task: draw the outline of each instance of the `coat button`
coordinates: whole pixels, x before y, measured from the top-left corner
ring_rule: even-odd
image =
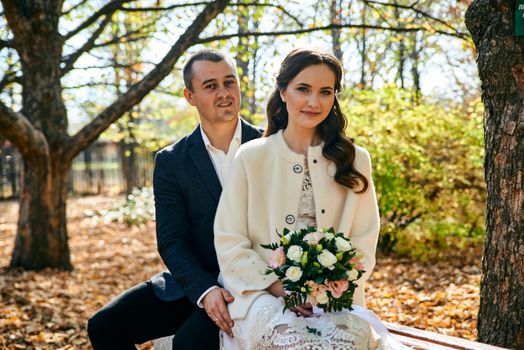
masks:
[[[325,209],[322,209],[321,212],[323,215],[325,213]]]
[[[292,215],[290,214],[286,216],[285,220],[287,224],[293,224],[295,221],[295,217]]]
[[[317,162],[316,158],[315,160],[314,158],[313,163],[316,164]]]
[[[293,171],[296,173],[301,173],[303,171],[303,167],[301,165],[297,164],[296,163],[293,167]]]

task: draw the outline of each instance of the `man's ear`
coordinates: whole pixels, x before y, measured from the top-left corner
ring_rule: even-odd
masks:
[[[183,92],[184,96],[190,105],[194,106],[195,105],[193,99],[193,94],[188,88],[184,88]]]

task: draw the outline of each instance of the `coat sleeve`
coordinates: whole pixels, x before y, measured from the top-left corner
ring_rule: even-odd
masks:
[[[249,237],[248,227],[249,213],[248,209],[249,197],[249,181],[247,177],[246,166],[242,159],[242,153],[238,153],[227,182],[224,188],[220,199],[214,224],[215,236],[215,246],[221,273],[225,287],[238,295],[245,295],[251,292],[264,290],[278,279],[274,274],[266,275],[267,263],[261,255],[253,249],[252,243]]]
[[[186,204],[176,174],[169,165],[169,154],[161,151],[156,155],[153,182],[155,202],[157,243],[158,250],[163,261],[174,279],[182,288],[191,301],[196,305],[198,299],[206,290],[217,283],[216,278],[205,269],[193,252],[190,242],[190,227]]]
[[[350,238],[357,249],[363,256],[363,260],[365,273],[356,283],[363,286],[370,277],[375,265],[376,260],[375,256],[377,243],[379,234],[380,219],[376,195],[371,172],[371,160],[368,152],[360,147],[360,149],[355,167],[365,176],[368,181],[368,189],[363,193],[358,196],[360,196],[355,215],[355,220],[351,228]],[[358,288],[354,300],[357,305],[365,306],[364,292],[363,288]]]

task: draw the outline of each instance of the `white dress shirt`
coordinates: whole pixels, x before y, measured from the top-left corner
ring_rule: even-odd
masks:
[[[235,155],[241,143],[241,125],[240,118],[238,118],[238,122],[232,139],[229,146],[227,154],[221,150],[214,147],[207,136],[201,125],[200,126],[201,134],[207,151],[211,159],[217,175],[222,186],[223,186],[231,169],[231,165]],[[202,300],[210,291],[220,287],[216,286],[212,286],[201,295],[197,301],[197,306],[203,308]]]

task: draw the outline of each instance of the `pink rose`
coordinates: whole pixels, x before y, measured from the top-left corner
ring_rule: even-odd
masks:
[[[305,241],[310,245],[313,245],[318,244],[321,239],[324,238],[324,234],[322,232],[316,231],[314,232],[309,233],[302,239]]]
[[[306,284],[308,286],[312,289],[308,297],[308,301],[314,306],[318,305],[317,304],[317,297],[321,298],[328,291],[328,287],[322,284],[318,284],[313,281],[307,281]]]
[[[272,268],[278,268],[282,265],[283,265],[286,259],[286,256],[283,247],[280,247],[273,251],[272,252],[269,258],[269,266]]]
[[[329,281],[327,284],[328,288],[331,293],[333,297],[337,299],[342,296],[343,293],[347,290],[349,286],[349,282],[346,280],[339,280],[337,281]]]
[[[350,260],[350,263],[354,265],[357,270],[363,270],[364,268],[364,266],[361,258],[362,257],[356,256]]]

